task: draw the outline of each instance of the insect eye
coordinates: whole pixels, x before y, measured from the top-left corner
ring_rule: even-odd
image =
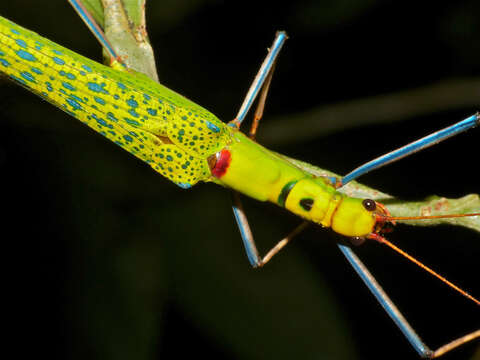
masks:
[[[357,237],[352,237],[350,238],[350,242],[355,246],[359,246],[363,244],[366,240],[365,237],[361,237],[355,236]]]
[[[374,211],[376,208],[376,204],[374,200],[368,199],[366,199],[362,201],[362,204],[366,210],[370,211]]]
[[[309,198],[303,198],[305,199],[301,199],[299,203],[302,208],[306,211],[310,211],[312,208],[314,201],[313,199]]]

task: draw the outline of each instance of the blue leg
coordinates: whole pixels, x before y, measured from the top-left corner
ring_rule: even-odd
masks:
[[[349,246],[338,244],[339,248],[357,273],[387,313],[404,335],[413,347],[421,357],[430,359],[438,357],[451,350],[467,342],[480,337],[480,330],[475,331],[451,342],[433,351],[422,341],[408,322],[365,266]]]
[[[240,196],[237,191],[232,191],[232,204],[233,213],[242,237],[243,245],[245,246],[245,250],[247,254],[248,260],[253,267],[260,267],[269,262],[271,258],[288,244],[292,238],[304,230],[309,224],[305,221],[294,229],[291,233],[277,243],[263,258],[259,256],[257,248],[254,241],[251,229],[244,211],[243,210],[242,202],[240,200]]]
[[[272,45],[244,100],[236,118],[228,124],[239,128],[240,126],[260,91],[261,91],[260,99],[255,114],[254,119],[249,136],[254,139],[259,120],[262,118],[266,98],[271,80],[277,56],[287,37],[284,32],[277,32],[276,36]],[[303,230],[308,224],[304,222],[285,238],[280,241],[262,258],[259,254],[246,216],[241,202],[240,195],[236,192],[232,190],[232,207],[234,214],[250,264],[254,267],[259,267],[265,264],[289,242],[291,238]]]
[[[438,357],[451,350],[473,339],[480,337],[480,329],[451,342],[433,351],[423,342],[365,266],[348,246],[338,245],[341,251],[381,305],[421,357],[430,359]],[[479,115],[477,114],[467,119],[380,157],[356,169],[340,180],[332,179],[335,184],[339,187],[365,173],[409,155],[415,152],[428,147],[475,126],[480,123]],[[261,68],[249,90],[237,116],[230,124],[239,128],[261,88],[262,93],[250,133],[250,137],[254,138],[259,119],[261,118],[277,54],[286,38],[285,33],[277,33],[277,36]],[[279,242],[262,258],[260,257],[238,193],[233,191],[232,194],[233,210],[250,264],[254,267],[259,267],[264,265],[290,241],[292,237],[304,230],[308,223],[304,222],[285,238]]]
[[[254,241],[252,232],[249,225],[245,214],[243,208],[238,192],[234,191],[231,192],[232,198],[232,208],[236,222],[240,232],[241,236],[249,262],[254,267],[258,267],[262,265],[262,260],[260,257]]]
[[[108,54],[112,60],[116,60],[120,62],[118,56],[110,43],[107,39],[103,31],[91,15],[87,10],[80,0],[68,0],[80,17],[84,22],[97,39]]]
[[[340,187],[364,174],[417,152],[436,144],[444,140],[463,132],[480,124],[480,114],[478,113],[460,122],[431,134],[388,153],[368,162],[352,171],[342,178],[340,179],[336,179],[336,188]]]
[[[250,264],[254,267],[260,267],[267,263],[270,259],[284,247],[285,247],[292,238],[305,229],[308,223],[304,222],[296,228],[286,237],[278,242],[264,257],[260,257],[254,241],[252,233],[242,206],[238,192],[232,191],[232,207],[236,221],[240,231],[242,239]]]
[[[272,45],[253,82],[235,119],[229,123],[230,125],[240,127],[241,124],[263,86],[268,76],[271,72],[276,59],[287,37],[286,32],[277,32],[276,36]]]

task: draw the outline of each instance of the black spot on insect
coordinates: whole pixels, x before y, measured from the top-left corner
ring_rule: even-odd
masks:
[[[376,204],[374,200],[368,199],[366,199],[362,201],[362,204],[366,210],[370,211],[374,211],[376,208]]]
[[[299,203],[302,208],[306,211],[310,211],[311,210],[313,206],[314,200],[310,198],[303,198],[305,199],[301,199]]]
[[[363,244],[366,240],[365,237],[357,237],[359,236],[350,238],[350,240],[351,244],[355,246],[359,246]]]

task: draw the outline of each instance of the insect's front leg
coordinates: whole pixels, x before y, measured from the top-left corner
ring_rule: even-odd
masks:
[[[371,292],[393,321],[401,331],[413,347],[422,358],[432,359],[437,358],[450,351],[464,344],[480,337],[480,330],[476,330],[452,341],[442,346],[435,350],[431,350],[421,339],[394,303],[379,284],[367,268],[350,248],[346,245],[338,244],[340,249],[351,265]]]

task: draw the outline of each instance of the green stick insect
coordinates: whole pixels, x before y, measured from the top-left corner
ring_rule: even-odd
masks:
[[[182,188],[187,189],[200,182],[213,182],[234,191],[234,211],[250,263],[255,267],[262,266],[287,244],[290,239],[305,227],[305,222],[263,257],[259,255],[239,199],[238,192],[261,201],[269,201],[301,217],[307,222],[313,222],[352,239],[358,244],[366,240],[374,240],[387,245],[444,282],[478,305],[479,301],[388,241],[383,235],[389,224],[394,224],[396,220],[431,219],[431,216],[400,218],[391,216],[385,206],[373,200],[349,197],[337,190],[361,175],[411,154],[478,125],[480,118],[477,114],[369,162],[341,178],[316,177],[304,171],[285,158],[253,141],[265,101],[277,56],[287,37],[285,33],[279,32],[235,119],[227,124],[205,109],[144,75],[127,68],[110,45],[102,32],[80,2],[70,1],[99,40],[112,59],[110,67],[99,64],[0,17],[0,72],[68,113],[148,164],[156,171]],[[420,355],[427,358],[437,357],[464,343],[480,337],[479,329],[433,351],[425,345],[368,271],[348,246],[339,245],[341,250],[381,304]],[[248,137],[238,130],[258,93],[260,98],[253,126]],[[478,216],[480,213],[439,216],[444,217]]]

